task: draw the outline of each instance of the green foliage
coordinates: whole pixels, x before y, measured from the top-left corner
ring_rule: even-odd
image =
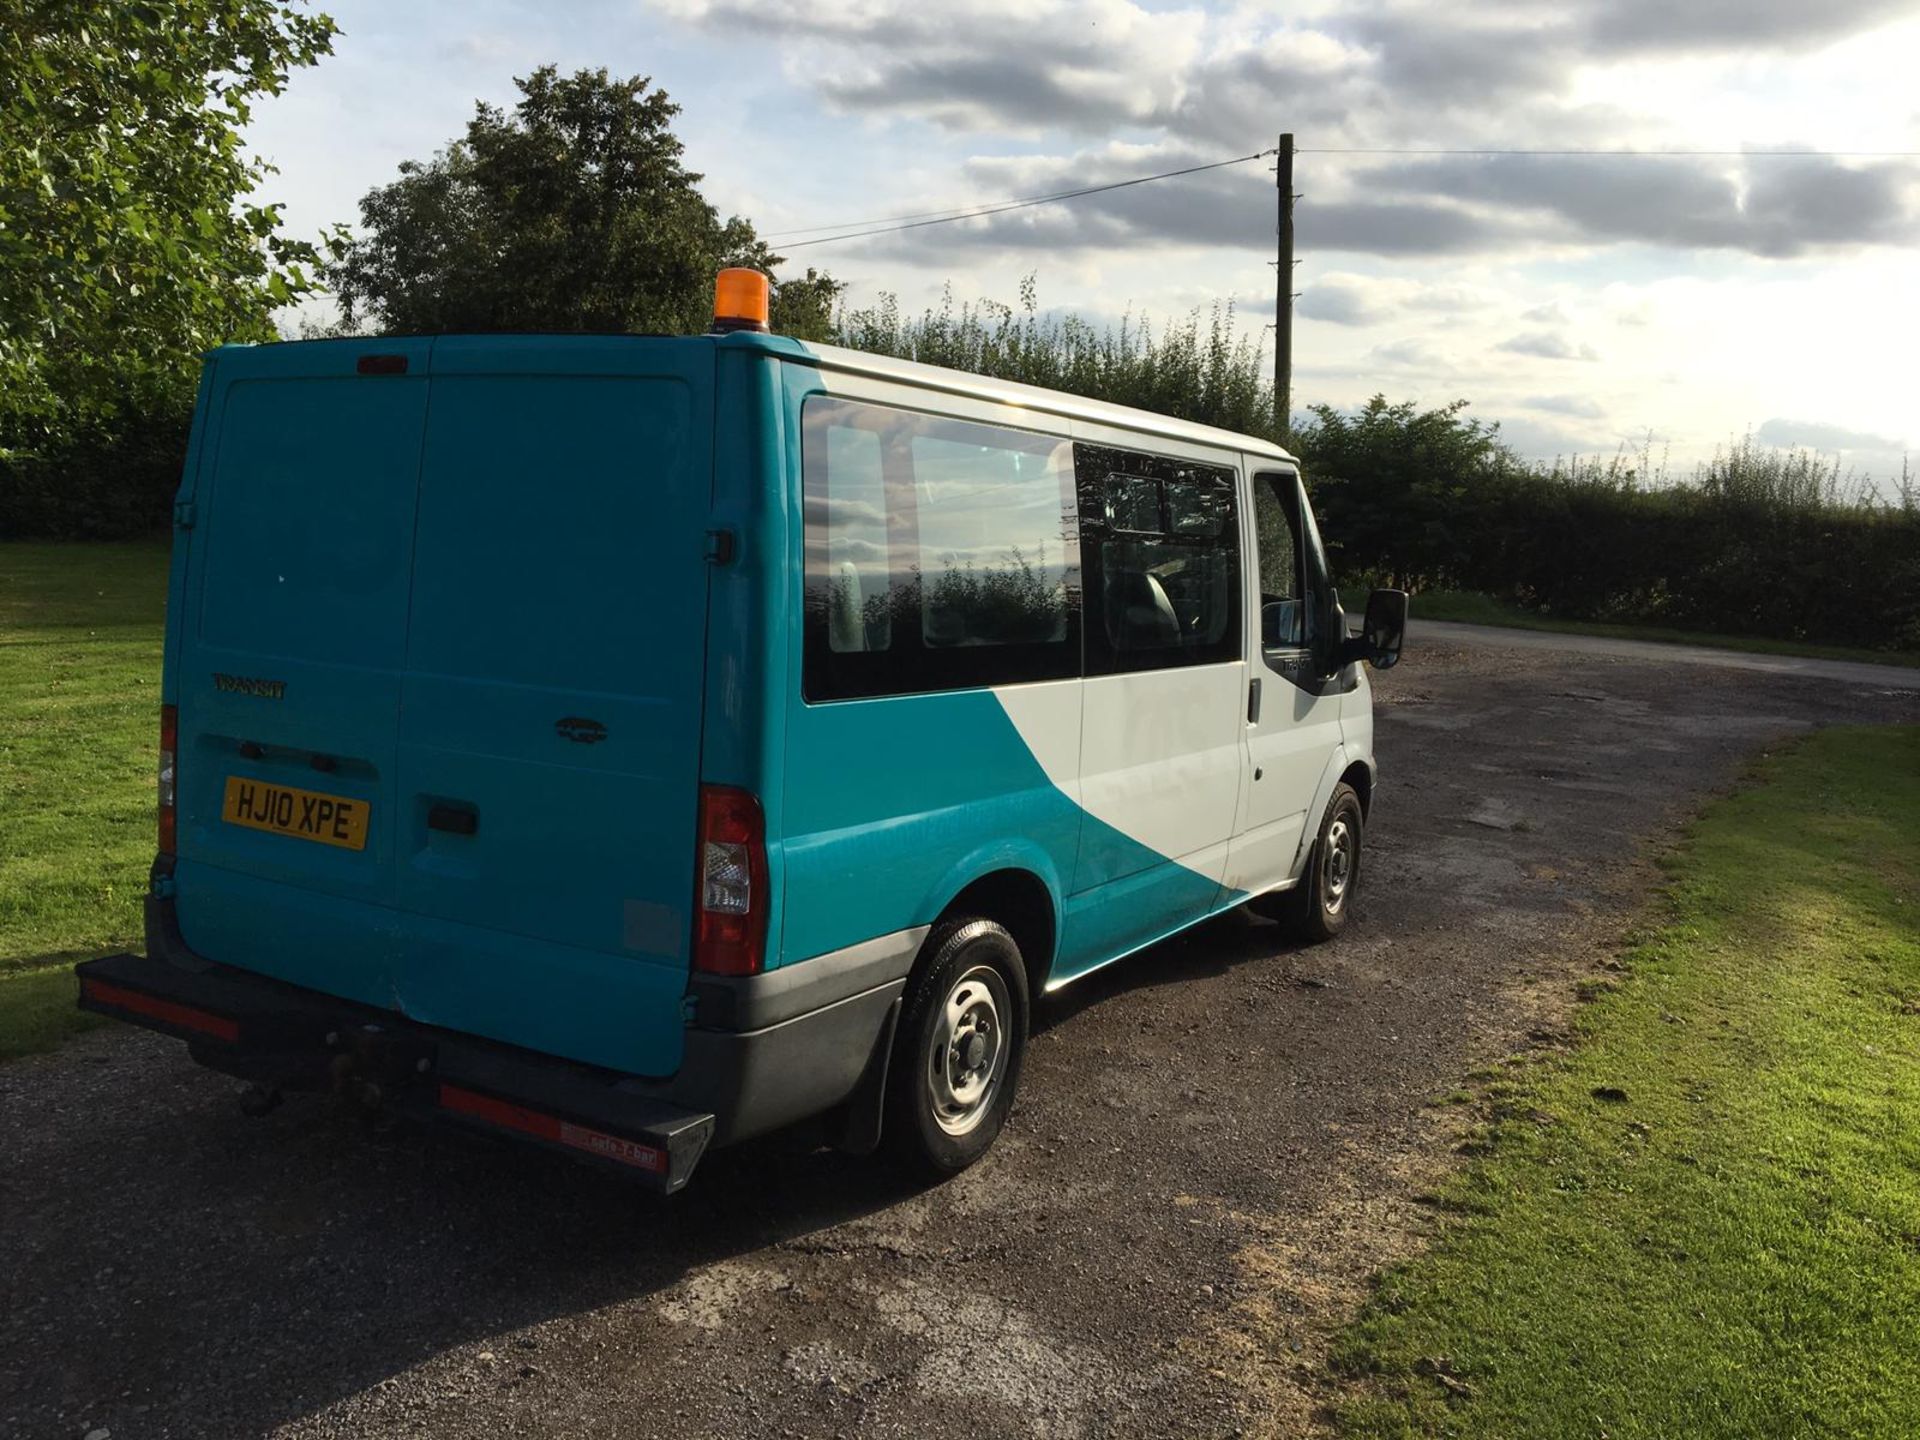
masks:
[[[1337,542],[1340,564],[1346,570],[1377,575],[1410,590],[1432,580],[1471,541],[1469,496],[1524,469],[1498,438],[1497,429],[1463,417],[1465,399],[1423,413],[1410,402],[1391,404],[1378,394],[1349,417],[1324,404],[1311,407],[1312,421],[1294,440],[1309,469],[1324,531]]]
[[[34,536],[61,539],[119,538],[149,534],[166,521],[172,496],[179,485],[191,415],[191,390],[180,400],[126,405],[112,421],[90,425],[56,445],[47,445],[34,452],[0,459],[0,537]]]
[[[1665,927],[1629,955],[1628,978],[1581,1012],[1573,1053],[1520,1073],[1495,1097],[1469,1167],[1432,1199],[1442,1228],[1431,1252],[1385,1278],[1365,1314],[1337,1348],[1340,1432],[1352,1436],[1897,1436],[1920,1429],[1920,1246],[1920,1144],[1911,1121],[1920,1093],[1912,1041],[1920,1004],[1920,729],[1826,729],[1765,766],[1762,785],[1715,805],[1675,859]]]
[[[326,271],[349,325],[370,324],[391,332],[515,331],[697,333],[709,328],[714,272],[726,265],[744,265],[771,273],[782,263],[739,216],[723,220],[699,192],[700,175],[683,168],[683,146],[670,127],[680,109],[646,77],[612,78],[605,69],[562,76],[550,65],[516,81],[522,97],[511,112],[480,103],[466,133],[429,160],[403,162],[398,180],[370,191],[361,201],[362,235],[343,249]],[[840,286],[813,269],[778,288],[774,308],[775,329],[804,338],[820,338]]]
[[[1216,308],[1204,328],[1197,314],[1171,324],[1157,338],[1148,323],[1130,318],[1104,331],[1073,315],[1040,314],[1034,277],[1021,282],[1018,306],[989,302],[956,305],[950,287],[939,307],[914,316],[903,316],[896,296],[884,295],[878,305],[839,313],[832,338],[852,348],[1035,385],[1149,410],[1245,433],[1271,434],[1271,391],[1252,340],[1236,335],[1231,308]]]
[[[319,247],[279,235],[279,207],[249,200],[271,168],[243,154],[240,135],[258,96],[279,94],[292,70],[313,64],[331,49],[334,22],[286,0],[0,0],[0,460],[57,458],[67,446],[108,446],[130,416],[179,426],[191,399],[198,354],[226,340],[270,338],[270,309],[313,289]]]
[[[1456,588],[1484,591],[1547,615],[1880,648],[1920,648],[1920,511],[1847,495],[1834,469],[1805,452],[1777,451],[1744,439],[1686,478],[1647,485],[1640,472],[1617,465],[1510,471],[1471,491],[1464,499],[1460,532],[1469,542],[1431,558],[1428,573]]]

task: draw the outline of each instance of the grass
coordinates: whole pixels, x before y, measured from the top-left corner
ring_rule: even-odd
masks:
[[[1542,614],[1476,592],[1422,591],[1411,600],[1411,613],[1418,619],[1461,622],[1493,626],[1712,647],[1747,652],[1864,662],[1920,668],[1920,652],[1823,645],[1763,637],[1683,630],[1657,626],[1586,621]]]
[[[71,545],[0,543],[0,1058],[46,1048],[90,1021],[73,1009],[72,960],[128,945],[140,937],[140,901],[153,851],[154,766],[168,551],[164,543]]]
[[[1468,1140],[1469,1166],[1433,1197],[1442,1230],[1427,1255],[1390,1274],[1334,1353],[1345,1387],[1336,1415],[1346,1436],[1792,1437],[1920,1434],[1920,1004],[1920,729],[1829,729],[1761,764],[1758,784],[1712,806],[1674,858],[1664,925],[1628,955],[1628,977],[1579,1012],[1576,1047],[1491,1089],[1489,1125]]]

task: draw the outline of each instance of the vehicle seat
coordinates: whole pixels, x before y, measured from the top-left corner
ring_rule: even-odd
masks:
[[[1176,613],[1158,577],[1143,571],[1122,571],[1110,576],[1107,585],[1107,606],[1109,637],[1117,649],[1127,650],[1165,647],[1180,643],[1180,627]]]

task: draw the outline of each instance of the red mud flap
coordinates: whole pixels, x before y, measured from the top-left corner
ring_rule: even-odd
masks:
[[[210,964],[194,970],[154,957],[124,954],[77,965],[80,1008],[187,1040],[194,1060],[213,1069],[278,1089],[340,1088],[344,1078],[367,1083],[399,1112],[415,1119],[446,1121],[536,1144],[623,1174],[651,1189],[670,1194],[685,1185],[713,1137],[715,1118],[636,1091],[643,1081],[429,1027],[236,969]]]

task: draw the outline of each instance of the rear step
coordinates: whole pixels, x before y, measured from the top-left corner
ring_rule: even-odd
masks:
[[[616,1170],[663,1194],[684,1187],[713,1137],[715,1117],[621,1089],[621,1076],[424,1027],[392,1015],[221,965],[191,971],[152,956],[120,954],[78,964],[79,1007],[186,1040],[197,1062],[273,1090],[342,1088],[416,1119],[446,1121],[529,1142]]]

